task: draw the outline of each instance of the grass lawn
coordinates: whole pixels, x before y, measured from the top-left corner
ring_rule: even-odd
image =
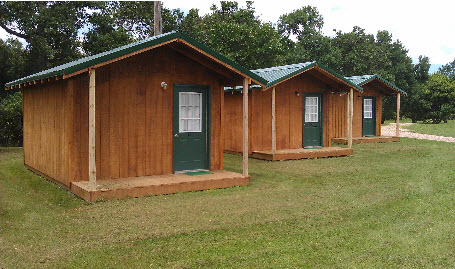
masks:
[[[100,202],[88,204],[60,187],[30,172],[23,167],[21,148],[2,148],[0,155],[0,268],[102,268],[125,267],[133,268],[252,267],[403,267],[453,267],[455,263],[454,235],[455,231],[455,144],[403,138],[397,143],[355,145],[355,155],[350,157],[276,162],[270,162],[250,159],[251,186],[208,191]],[[241,157],[227,154],[225,158],[225,169],[236,171],[241,170]]]
[[[402,127],[417,133],[436,135],[450,137],[455,137],[455,120],[449,120],[448,123],[433,124],[421,123],[421,122],[411,125]]]

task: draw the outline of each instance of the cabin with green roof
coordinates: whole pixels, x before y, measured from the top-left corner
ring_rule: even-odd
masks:
[[[332,139],[340,135],[342,130],[349,132],[351,124],[350,113],[346,113],[350,106],[350,98],[355,94],[363,92],[361,87],[321,64],[314,62],[308,62],[250,71],[267,81],[266,86],[252,85],[249,89],[248,115],[249,123],[248,153],[251,157],[269,160],[278,160],[325,157],[345,156],[353,153],[351,145],[347,147],[331,147]],[[225,131],[224,148],[226,152],[235,153],[242,152],[241,120],[242,116],[241,111],[243,87],[234,87],[225,89],[225,119],[229,124]]]
[[[353,110],[353,143],[395,142],[399,140],[399,128],[396,128],[395,135],[391,136],[383,136],[381,132],[382,110],[382,100],[384,96],[396,96],[397,100],[397,115],[396,122],[399,123],[400,105],[400,99],[401,95],[406,95],[406,92],[405,92],[393,84],[378,75],[365,75],[361,76],[345,77],[350,81],[362,87],[364,92],[354,94]],[[340,136],[333,139],[334,142],[343,143],[347,143],[347,138],[341,134]]]
[[[244,159],[243,174],[223,171],[224,120],[224,88],[228,86],[253,84],[265,87],[266,80],[180,32],[170,32],[59,66],[11,82],[6,85],[7,89],[18,88],[23,90],[24,165],[33,171],[65,187],[84,199],[91,201],[101,198],[153,195],[226,187],[249,184],[247,158]]]

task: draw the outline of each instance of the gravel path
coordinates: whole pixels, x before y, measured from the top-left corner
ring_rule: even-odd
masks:
[[[448,137],[432,135],[425,134],[415,133],[410,130],[402,128],[401,127],[402,126],[412,125],[412,123],[400,123],[400,133],[400,137],[405,137],[418,139],[422,139],[440,141],[455,143],[455,137]],[[382,125],[381,131],[383,136],[395,136],[396,132],[396,123],[390,123],[389,125],[383,126]]]

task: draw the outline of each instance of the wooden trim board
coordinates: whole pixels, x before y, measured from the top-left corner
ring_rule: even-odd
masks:
[[[382,143],[395,142],[399,141],[399,137],[393,136],[375,136],[373,137],[354,137],[352,141],[353,141],[353,144],[366,143]],[[332,138],[332,142],[338,143],[341,144],[347,144],[348,139],[344,137],[340,137],[342,138]]]
[[[296,149],[278,150],[273,153],[269,150],[270,151],[256,151],[252,153],[252,157],[254,158],[272,161],[276,161],[298,159],[311,159],[331,157],[336,157],[352,155],[353,153],[353,149],[344,148],[338,147],[325,147],[321,149],[302,149],[304,148]]]
[[[222,170],[210,171],[211,174],[207,174],[192,176],[184,174],[176,174],[149,176],[106,180],[98,180],[98,184],[96,190],[89,190],[88,181],[72,182],[71,187],[71,191],[81,198],[90,202],[101,199],[105,199],[134,197],[138,197],[152,195],[156,195],[171,194],[180,192],[199,191],[212,189],[225,188],[236,186],[244,186],[250,184],[250,177],[241,176],[242,174]]]

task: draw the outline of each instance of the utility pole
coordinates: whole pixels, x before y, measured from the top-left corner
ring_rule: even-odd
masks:
[[[161,6],[161,1],[154,1],[154,34],[155,36],[163,34],[162,33],[162,23],[161,10],[162,4]]]

